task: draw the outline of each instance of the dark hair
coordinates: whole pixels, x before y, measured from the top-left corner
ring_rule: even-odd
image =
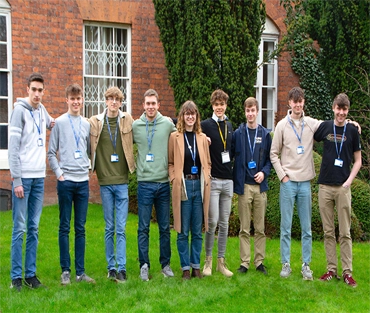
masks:
[[[252,97],[249,97],[245,100],[244,105],[244,109],[254,106],[256,106],[257,110],[258,111],[259,111],[258,102],[256,98]]]
[[[298,87],[294,87],[289,91],[288,96],[288,100],[293,100],[293,102],[299,102],[300,100],[304,100],[304,92],[302,88]]]
[[[71,95],[75,96],[78,95],[82,95],[82,89],[80,85],[76,83],[70,85],[65,89],[66,97],[67,98]]]
[[[28,87],[30,87],[30,84],[34,81],[40,82],[40,83],[44,84],[44,80],[43,76],[39,73],[33,73],[29,76],[28,81]]]
[[[105,98],[107,99],[109,97],[114,97],[119,99],[119,103],[120,101],[121,103],[124,98],[124,96],[120,89],[117,87],[110,87],[105,93]]]
[[[350,108],[350,101],[348,97],[345,93],[340,93],[334,98],[333,105],[333,109],[336,104],[339,108]]]
[[[198,109],[196,105],[193,101],[189,100],[183,104],[181,108],[178,116],[178,120],[176,125],[178,132],[183,133],[186,131],[185,128],[185,123],[184,116],[186,112],[195,113],[196,115],[196,120],[194,125],[193,132],[198,133],[202,132],[201,131],[200,120],[200,115]]]
[[[212,106],[217,100],[224,101],[226,104],[227,102],[229,97],[227,93],[220,89],[216,89],[212,94],[210,98],[210,102]]]
[[[145,97],[154,96],[156,97],[158,102],[159,102],[159,97],[157,92],[153,89],[148,89],[144,94],[144,103],[145,101]]]

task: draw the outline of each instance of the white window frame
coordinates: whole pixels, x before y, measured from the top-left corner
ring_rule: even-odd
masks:
[[[264,52],[264,47],[265,43],[272,43],[276,48],[278,41],[279,31],[270,19],[266,17],[265,29],[262,34],[260,43],[259,48],[259,59],[257,64],[260,65],[258,69],[257,75],[256,86],[255,84],[256,92],[256,98],[259,104],[259,113],[257,118],[257,122],[263,126],[269,129],[273,130],[274,128],[275,113],[277,110],[277,97],[278,75],[278,63],[277,59],[273,59],[268,62],[263,62]],[[264,71],[267,66],[271,67],[273,72],[272,76],[268,78],[273,81],[266,84],[263,83],[264,79]],[[270,100],[270,108],[264,103],[263,94],[263,90],[269,90],[272,94]],[[270,122],[267,126],[262,123],[262,116],[267,113],[271,115],[266,119]]]
[[[122,103],[122,107],[125,107],[125,111],[131,113],[132,106],[131,93],[131,28],[129,25],[123,24],[98,23],[90,22],[85,22],[83,30],[83,73],[85,96],[84,115],[88,117],[86,108],[91,102],[95,102],[94,106],[97,106],[97,112],[93,112],[96,114],[102,113],[102,112],[105,107],[105,101],[104,94],[107,88],[112,87],[112,85],[108,83],[101,87],[101,89],[99,85],[94,87],[99,88],[98,100],[94,100],[92,101],[86,97],[86,93],[85,78],[97,78],[107,80],[123,79],[127,81],[126,84],[126,91],[124,94],[124,99]],[[105,27],[115,29],[123,29],[127,31],[127,48],[125,52],[126,56],[127,71],[126,76],[94,75],[88,75],[86,72],[86,51],[96,51],[101,52],[100,47],[98,47],[98,50],[90,49],[86,49],[85,26],[91,26],[101,28]]]
[[[12,44],[11,37],[12,39],[11,32],[11,8],[8,3],[8,2],[4,0],[0,0],[0,15],[5,16],[6,20],[6,24],[7,34],[6,42],[0,42],[7,45],[7,69],[1,69],[2,72],[7,72],[8,76],[8,96],[0,96],[0,99],[7,99],[8,107],[8,123],[0,123],[0,125],[8,125],[8,144],[9,142],[9,126],[10,118],[12,110],[13,97],[12,80],[12,47],[11,42]],[[9,169],[8,154],[8,149],[0,149],[0,169]]]

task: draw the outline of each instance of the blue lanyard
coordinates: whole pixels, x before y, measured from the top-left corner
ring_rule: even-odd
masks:
[[[299,141],[300,145],[301,143],[302,137],[304,126],[304,120],[302,117],[302,124],[301,133],[300,137],[295,129],[294,125],[290,118],[290,116],[288,116],[288,119],[291,126],[296,136]]]
[[[38,134],[41,135],[41,109],[39,112],[39,125],[37,125],[36,121],[33,114],[32,110],[29,111],[36,126],[38,131]]]
[[[192,148],[189,143],[188,139],[186,135],[186,133],[184,133],[184,136],[186,140],[187,144],[191,154],[194,164],[195,166],[196,152],[196,147],[195,140],[196,134],[194,134],[193,139],[194,153],[192,149]]]
[[[254,152],[255,148],[257,135],[258,131],[258,126],[257,126],[255,134],[254,142],[253,146],[253,150],[252,148],[250,138],[248,127],[247,125],[246,129],[249,145],[251,153],[251,161],[253,161]]]
[[[339,160],[340,158],[340,153],[341,153],[344,140],[346,129],[346,127],[347,123],[345,123],[343,132],[340,145],[339,151],[338,152],[337,139],[336,134],[335,123],[333,122],[334,141],[335,143],[336,150],[338,157]]]
[[[151,136],[149,136],[149,123],[147,119],[146,120],[146,129],[147,139],[149,151],[150,153],[151,149],[152,143],[154,135],[156,124],[156,117],[154,120],[154,124],[151,132]]]
[[[68,114],[68,116],[70,123],[71,124],[74,135],[75,140],[77,148],[78,150],[80,137],[81,131],[81,123],[82,119],[80,115],[79,123],[80,121],[79,126],[79,131],[78,136],[77,136],[72,120],[70,116],[70,114]]]
[[[108,130],[110,137],[110,139],[112,143],[114,149],[114,153],[116,153],[116,146],[117,134],[119,126],[119,117],[117,117],[117,123],[115,131],[115,136],[113,141],[112,136],[112,135],[108,119],[107,114],[106,116],[106,121]]]

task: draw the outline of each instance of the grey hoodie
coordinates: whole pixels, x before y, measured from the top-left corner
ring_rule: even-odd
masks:
[[[53,119],[48,113],[43,105],[40,102],[38,109],[34,109],[24,98],[17,98],[10,120],[8,152],[8,156],[10,172],[13,179],[13,186],[16,187],[22,185],[22,178],[38,178],[45,177],[46,163],[46,128],[50,129],[50,125]],[[41,138],[42,146],[39,144]]]

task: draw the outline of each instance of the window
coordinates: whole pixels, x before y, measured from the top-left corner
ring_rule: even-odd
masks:
[[[131,29],[127,27],[118,27],[110,25],[84,24],[84,84],[85,116],[88,117],[101,113],[105,107],[105,101],[104,94],[109,87],[116,86],[122,91],[124,98],[121,109],[124,111],[131,112]]]
[[[0,169],[9,169],[8,160],[8,125],[12,108],[12,85],[11,66],[12,62],[11,55],[11,31],[10,8],[9,4],[5,0],[0,0]]]
[[[259,59],[258,64],[261,64],[257,74],[256,89],[256,98],[259,104],[259,108],[258,123],[269,129],[274,129],[274,118],[277,107],[277,76],[278,68],[276,59],[271,60],[262,64],[264,53],[265,54],[273,51],[278,42],[278,38],[279,32],[276,27],[269,18],[266,18],[265,30],[262,35],[259,50]]]

